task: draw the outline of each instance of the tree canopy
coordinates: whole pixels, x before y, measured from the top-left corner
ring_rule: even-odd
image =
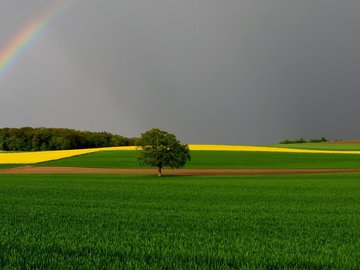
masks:
[[[162,168],[166,167],[175,168],[183,168],[186,162],[191,160],[190,151],[188,145],[181,144],[174,134],[169,133],[156,128],[155,128],[143,133],[142,133],[140,138],[137,142],[137,146],[143,149],[141,150],[138,158],[140,163],[150,165],[158,168],[158,175],[161,176],[162,174]]]
[[[59,128],[38,128],[24,127],[22,128],[0,128],[0,150],[5,151],[29,151],[60,150],[103,147],[116,146],[121,146],[134,145],[136,139],[132,138],[127,138],[119,135],[115,135],[107,132],[100,132],[80,131],[71,129]]]

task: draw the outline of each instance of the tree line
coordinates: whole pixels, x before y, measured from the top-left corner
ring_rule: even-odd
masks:
[[[80,131],[72,129],[58,128],[38,128],[25,127],[21,128],[0,128],[0,150],[5,151],[35,151],[58,150],[93,148],[117,146],[130,146],[136,144],[136,138],[129,138],[119,135],[115,135],[108,132],[102,132]]]
[[[323,137],[319,139],[313,139],[305,140],[304,138],[294,139],[296,140],[291,140],[287,139],[279,142],[279,144],[291,144],[308,143],[318,143],[329,142],[327,141],[329,140],[324,137]]]

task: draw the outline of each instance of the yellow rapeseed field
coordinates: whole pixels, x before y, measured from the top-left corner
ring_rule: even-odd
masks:
[[[10,153],[0,152],[0,164],[31,164],[53,160],[61,159],[91,153],[102,151],[116,151],[135,150],[137,147],[131,146],[129,147],[120,147],[98,148],[89,149],[69,150],[48,151],[34,152],[20,152]]]
[[[299,153],[314,153],[347,154],[360,154],[360,151],[351,151],[329,150],[318,150],[302,149],[286,148],[282,148],[266,146],[257,146],[235,145],[206,145],[196,144],[194,145],[189,145],[190,149],[190,150],[201,151],[201,150],[208,151],[250,151],[255,152],[253,151],[262,152],[276,152]]]
[[[121,151],[136,150],[136,146],[128,146],[126,147],[120,147],[98,148],[91,149],[69,150],[50,151],[34,152],[18,152],[12,153],[0,152],[0,164],[31,164],[72,157],[74,156],[97,152],[104,151]],[[316,150],[292,149],[281,148],[261,146],[249,146],[215,145],[211,145],[191,144],[189,146],[190,150],[197,151],[247,151],[270,152],[277,152],[300,153],[319,153],[342,154],[360,154],[360,151],[338,151]]]

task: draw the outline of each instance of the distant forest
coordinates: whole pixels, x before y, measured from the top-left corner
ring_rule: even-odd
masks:
[[[37,128],[26,127],[22,128],[0,128],[0,150],[5,151],[34,151],[57,150],[79,149],[118,146],[128,146],[135,145],[136,138],[129,138],[118,135],[116,135],[106,132],[100,132],[80,131],[71,129],[59,128]]]
[[[306,140],[302,138],[298,139],[292,140],[287,139],[280,142],[278,143],[281,144],[292,144],[309,143],[322,143],[330,141],[324,137],[323,137],[319,139],[314,139]]]

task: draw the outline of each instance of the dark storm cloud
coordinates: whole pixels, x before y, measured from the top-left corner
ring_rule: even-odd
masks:
[[[356,125],[359,108],[360,64],[359,1],[314,0],[310,1],[274,0],[181,0],[139,0],[113,1],[78,0],[60,17],[56,19],[46,33],[35,42],[0,83],[3,104],[0,109],[2,126],[61,126],[81,129],[106,130],[134,137],[148,128],[159,127],[175,133],[188,143],[210,143],[259,144],[276,142],[284,138],[305,137],[353,138],[360,137],[360,126]],[[12,0],[6,5],[8,12],[0,9],[3,16],[2,33],[10,33],[9,28],[17,27],[46,7],[49,1],[34,1],[30,4]],[[8,34],[0,38],[2,45]]]

